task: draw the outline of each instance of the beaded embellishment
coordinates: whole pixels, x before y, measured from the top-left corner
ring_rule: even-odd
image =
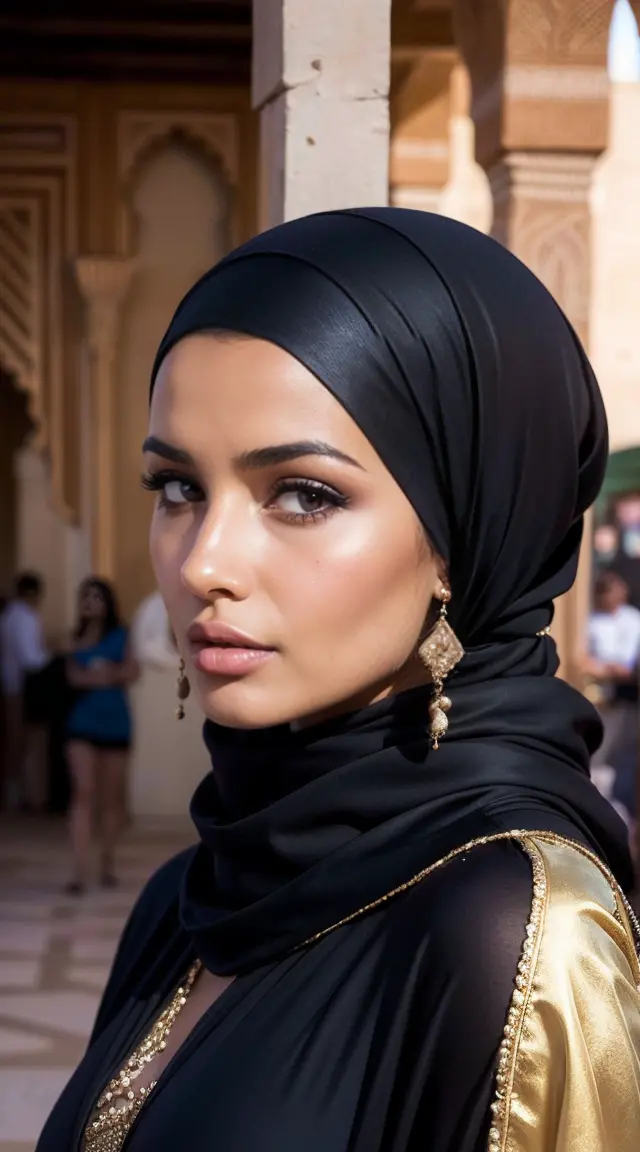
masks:
[[[533,875],[533,894],[530,915],[525,931],[526,938],[522,950],[507,1020],[498,1054],[495,1097],[491,1107],[493,1118],[489,1134],[488,1152],[503,1152],[504,1147],[505,1123],[508,1114],[509,1098],[513,1076],[514,1053],[517,1049],[528,1006],[531,984],[531,976],[540,942],[547,885],[544,862],[536,847],[530,842],[522,840],[520,842],[530,859]]]
[[[184,1005],[202,966],[200,961],[196,961],[190,969],[184,982],[175,992],[170,1002],[152,1026],[151,1030],[130,1056],[125,1066],[110,1082],[98,1100],[91,1119],[85,1131],[84,1144],[85,1152],[119,1152],[137,1116],[156,1084],[155,1079],[146,1087],[134,1088],[135,1081],[145,1066],[152,1061],[157,1054],[166,1048],[166,1039]]]

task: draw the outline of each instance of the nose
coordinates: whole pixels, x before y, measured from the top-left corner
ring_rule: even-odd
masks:
[[[242,510],[230,502],[226,507],[219,505],[210,507],[200,526],[192,546],[181,567],[182,583],[190,593],[203,600],[210,600],[222,597],[237,600],[247,599],[251,586],[251,573],[249,559],[253,552],[249,537],[251,529],[246,510]]]

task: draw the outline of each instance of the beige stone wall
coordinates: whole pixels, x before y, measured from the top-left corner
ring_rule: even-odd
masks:
[[[210,768],[210,759],[202,738],[203,715],[194,699],[187,701],[184,720],[179,721],[175,718],[177,665],[175,669],[162,669],[144,663],[140,678],[131,691],[131,703],[134,721],[135,741],[129,777],[129,798],[132,815],[147,817],[174,817],[187,814],[191,797],[198,783]]]
[[[38,571],[46,580],[46,592],[42,608],[43,621],[48,640],[56,646],[66,645],[75,616],[77,586],[89,569],[90,558],[87,533],[62,518],[55,504],[51,481],[51,474],[46,459],[36,448],[26,446],[14,457],[16,495],[17,541],[17,568]]]
[[[123,595],[123,605],[128,616],[153,587],[147,544],[148,526],[152,500],[139,486],[142,459],[140,450],[148,420],[148,393],[151,368],[158,345],[180,299],[200,275],[213,265],[230,246],[229,190],[220,167],[195,148],[168,141],[139,167],[130,193],[138,232],[133,246],[135,265],[122,313],[119,354],[115,378],[115,441],[118,447],[119,468],[115,478],[115,570]]]
[[[610,145],[597,170],[592,194],[594,268],[591,307],[590,354],[603,391],[609,422],[612,451],[640,445],[640,87],[640,83],[612,84]]]

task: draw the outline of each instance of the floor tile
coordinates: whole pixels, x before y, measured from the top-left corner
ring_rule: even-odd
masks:
[[[44,991],[10,996],[0,994],[0,1017],[2,1021],[28,1022],[35,1026],[50,1028],[76,1036],[87,1036],[94,1022],[99,1000],[98,996],[83,992],[66,991],[56,992]]]
[[[73,1072],[73,1068],[45,1069],[17,1069],[0,1069],[0,1139],[8,1141],[19,1141],[30,1142],[32,1149],[52,1108]]]
[[[18,960],[12,960],[0,959],[0,994],[8,988],[16,989],[29,988],[35,988],[38,983],[40,972],[40,966],[38,961],[30,958],[25,958]]]

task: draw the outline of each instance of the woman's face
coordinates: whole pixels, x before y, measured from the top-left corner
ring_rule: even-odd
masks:
[[[80,615],[83,620],[102,620],[106,612],[106,603],[102,592],[99,587],[91,584],[87,584],[81,590],[79,596],[79,611]]]
[[[412,507],[355,422],[319,381],[290,354],[262,340],[200,334],[182,340],[164,360],[154,389],[145,454],[148,486],[159,491],[151,529],[151,552],[154,569],[189,677],[209,718],[228,727],[251,728],[295,721],[309,722],[361,706],[427,679],[415,651],[432,599],[443,586],[436,563]]]

